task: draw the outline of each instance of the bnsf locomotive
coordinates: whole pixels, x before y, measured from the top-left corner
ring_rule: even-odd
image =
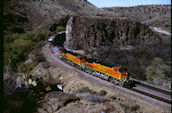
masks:
[[[83,71],[93,75],[109,81],[115,84],[119,84],[120,86],[127,87],[132,87],[132,80],[131,82],[130,77],[128,73],[129,72],[122,71],[122,67],[120,65],[116,65],[112,64],[99,62],[97,59],[93,59],[85,57],[85,56],[67,51],[63,48],[58,50],[58,58],[59,58],[69,64]],[[53,48],[55,47],[50,43],[50,47]]]

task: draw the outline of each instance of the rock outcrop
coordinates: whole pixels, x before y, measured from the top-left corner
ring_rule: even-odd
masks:
[[[65,106],[71,102],[73,102],[79,100],[79,98],[78,98],[74,95],[69,94],[59,91],[60,92],[55,91],[51,91],[53,92],[48,93],[45,95],[43,100],[39,103],[41,107],[37,109],[39,113],[47,112],[50,113],[54,112],[53,113],[61,108]]]
[[[145,25],[135,21],[129,21],[125,19],[100,18],[96,17],[91,17],[93,18],[87,17],[71,17],[68,22],[66,32],[66,40],[68,43],[68,47],[70,48],[77,49],[81,49],[93,47],[109,46],[115,46],[119,47],[123,46],[132,45],[137,46],[132,42],[136,42],[138,45],[142,43],[150,43],[155,42],[159,40],[159,36],[154,33],[150,30],[148,26]]]

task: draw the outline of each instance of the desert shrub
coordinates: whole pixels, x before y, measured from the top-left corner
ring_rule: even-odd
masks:
[[[89,87],[83,87],[79,89],[78,88],[78,92],[86,92],[90,91]]]
[[[113,100],[116,100],[117,98],[117,97],[113,95],[109,97]]]
[[[27,40],[32,40],[32,39],[34,35],[32,32],[26,32],[26,33],[20,36],[20,38]]]
[[[17,66],[18,72],[24,73],[28,73],[32,71],[36,66],[38,63],[37,62],[33,62],[25,64],[24,62],[20,62]]]
[[[16,71],[17,71],[17,65],[19,65],[19,63],[24,61],[27,57],[27,54],[29,50],[30,50],[32,46],[36,44],[40,41],[45,39],[46,35],[46,32],[41,32],[38,31],[34,32],[27,32],[23,34],[17,34],[17,33],[10,35],[5,36],[4,39],[4,64],[5,66],[8,65],[9,61],[10,58],[11,62],[11,70]]]
[[[56,28],[56,32],[58,32],[65,31],[66,27],[64,26],[57,26]]]
[[[104,90],[101,90],[100,93],[101,96],[106,95],[108,93]]]
[[[164,64],[161,58],[155,57],[153,63],[152,61],[152,65],[151,65],[146,68],[146,74],[145,72],[146,76],[147,80],[148,80],[153,77],[157,77],[164,78],[168,76],[169,76],[170,72],[170,67],[168,65]]]
[[[89,93],[94,92],[88,88],[90,87],[83,87],[79,89],[78,88],[77,92],[85,92]]]
[[[131,107],[131,111],[136,111],[140,109],[140,106],[138,105],[134,105]]]
[[[147,80],[151,79],[149,78],[155,75],[156,73],[156,69],[152,66],[148,66],[146,69],[146,76]]]
[[[34,34],[33,41],[37,42],[41,42],[39,41],[47,39],[46,36],[47,38],[47,32],[45,31],[35,31]]]
[[[19,34],[17,33],[13,33],[12,35],[8,35],[4,37],[4,42],[9,43],[7,42],[12,42],[13,41],[19,37]]]
[[[58,32],[65,31],[66,29],[66,27],[64,26],[56,26],[56,28],[51,31],[49,35],[53,35]]]
[[[35,61],[40,62],[44,62],[45,60],[44,56],[41,54],[36,54],[36,58]]]

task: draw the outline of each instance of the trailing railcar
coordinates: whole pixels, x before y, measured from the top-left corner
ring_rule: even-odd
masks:
[[[67,51],[64,49],[59,51],[59,55],[62,56],[61,59],[66,61],[68,63],[75,67],[82,68],[83,68],[83,67],[85,64],[85,59],[86,57],[79,54],[70,52],[71,51]]]

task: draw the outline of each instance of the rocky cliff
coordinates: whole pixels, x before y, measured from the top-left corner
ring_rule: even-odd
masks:
[[[77,16],[75,17],[71,17],[68,22],[67,27],[67,37],[68,45],[70,48],[77,49],[81,49],[93,47],[98,47],[98,48],[102,46],[125,47],[129,45],[137,45],[143,43],[148,43],[155,42],[159,40],[159,36],[154,33],[150,30],[148,26],[145,25],[135,21],[131,21],[124,19],[111,18],[85,17],[81,17]]]
[[[146,67],[150,64],[154,57],[158,57],[163,58],[163,61],[169,65],[171,64],[169,54],[170,56],[170,46],[169,39],[165,40],[162,40],[159,35],[155,33],[146,25],[139,22],[124,19],[114,18],[107,18],[91,17],[77,16],[73,16],[68,20],[66,30],[66,40],[65,45],[70,49],[83,50],[87,57],[96,58],[103,62],[107,62],[115,64],[119,64],[127,68],[129,73],[134,77],[138,79],[145,79],[145,71]]]

